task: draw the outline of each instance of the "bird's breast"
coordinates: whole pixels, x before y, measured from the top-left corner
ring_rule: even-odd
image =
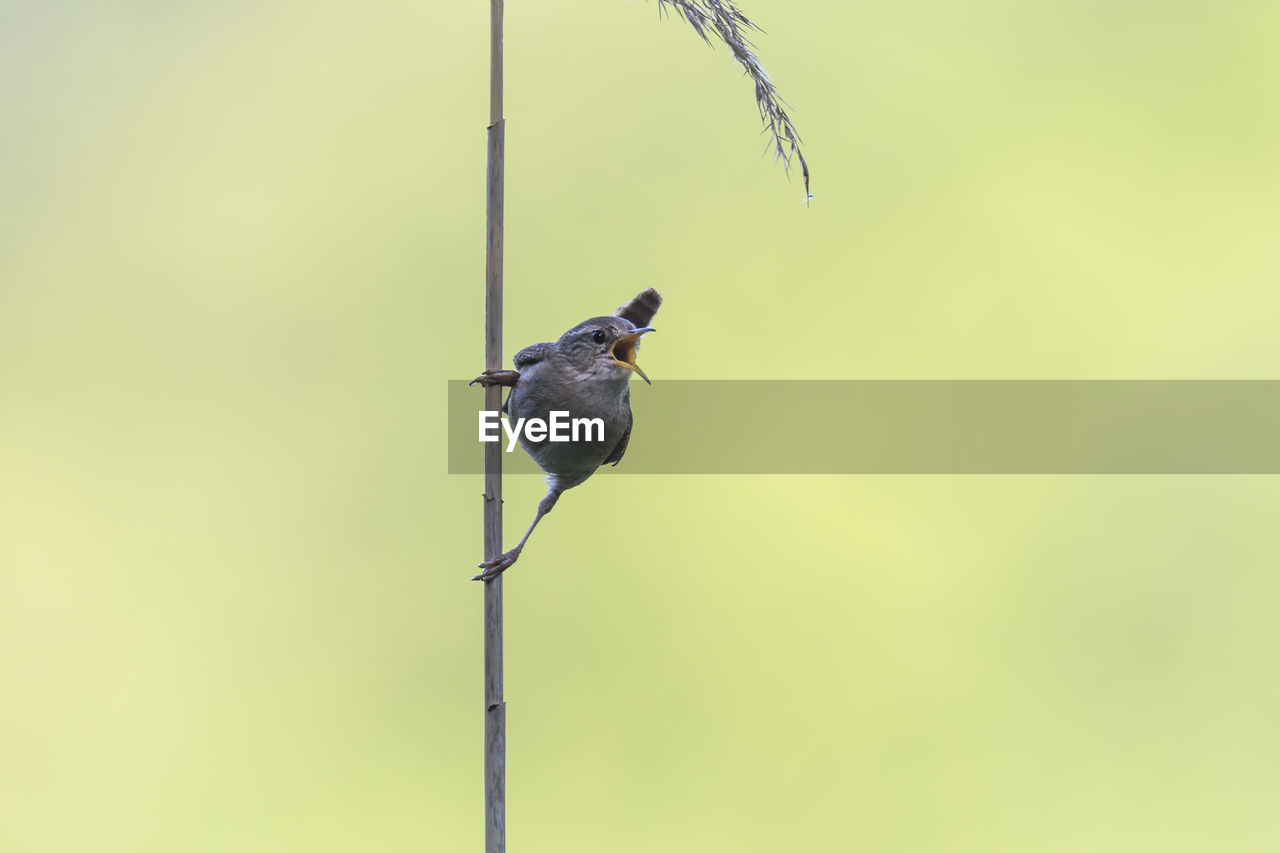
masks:
[[[602,464],[630,427],[631,415],[625,382],[590,381],[566,370],[556,370],[555,362],[535,364],[531,370],[523,371],[508,400],[508,416],[513,421],[524,420],[520,443],[546,473],[569,479],[586,478]],[[541,439],[529,439],[528,430],[533,421],[541,422]]]

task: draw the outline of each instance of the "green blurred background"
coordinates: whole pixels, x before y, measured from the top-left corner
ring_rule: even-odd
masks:
[[[0,848],[9,851],[444,851],[481,849],[481,588],[466,581],[480,555],[481,482],[445,474],[445,384],[483,367],[483,200],[487,2],[0,3]],[[566,495],[506,582],[510,845],[513,850],[1256,851],[1280,846],[1278,484],[1274,477],[635,477],[593,481]],[[550,337],[654,284],[668,298],[641,362],[654,379],[689,378],[1276,378],[1280,347],[1280,7],[1273,2],[864,4],[743,0],[769,34],[756,39],[807,143],[815,201],[765,158],[750,85],[726,58],[648,2],[514,3],[508,9],[507,351]],[[542,484],[529,476],[507,481],[508,542],[528,523]]]

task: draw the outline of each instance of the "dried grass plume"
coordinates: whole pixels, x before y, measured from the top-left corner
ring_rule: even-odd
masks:
[[[657,0],[660,14],[670,14],[669,6],[686,20],[706,43],[711,44],[710,34],[714,33],[723,41],[754,83],[756,100],[765,131],[771,135],[770,146],[774,151],[775,161],[781,160],[788,175],[794,158],[801,168],[807,199],[812,197],[809,191],[809,169],[800,149],[800,138],[786,110],[787,104],[782,98],[755,53],[753,43],[744,35],[744,30],[762,32],[759,26],[745,16],[735,4],[726,0]]]

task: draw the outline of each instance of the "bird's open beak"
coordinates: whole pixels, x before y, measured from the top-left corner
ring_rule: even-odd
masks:
[[[612,349],[612,354],[618,364],[639,374],[645,382],[651,384],[650,380],[636,363],[636,351],[639,339],[645,334],[656,330],[652,328],[646,327],[621,336]]]

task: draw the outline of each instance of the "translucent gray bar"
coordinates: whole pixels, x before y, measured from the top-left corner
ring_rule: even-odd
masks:
[[[656,380],[652,386],[631,382],[635,427],[622,464],[600,472],[635,474],[1280,474],[1280,380],[1036,381],[734,381]],[[449,473],[481,473],[483,452],[478,437],[478,412],[483,404],[483,391],[458,380],[449,383]],[[540,473],[519,447],[503,458],[508,473]]]

